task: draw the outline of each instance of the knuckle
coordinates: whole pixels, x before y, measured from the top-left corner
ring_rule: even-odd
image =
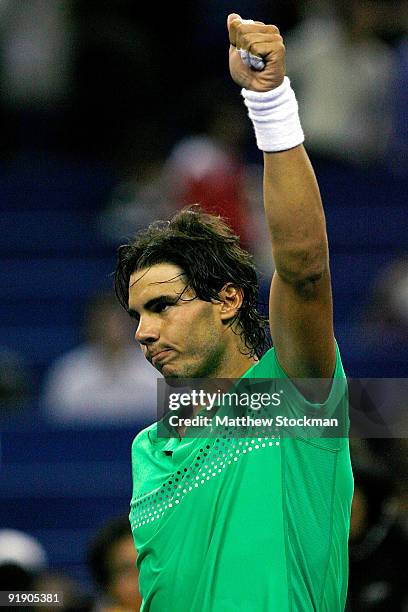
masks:
[[[281,35],[279,34],[275,34],[272,36],[272,40],[275,42],[273,43],[283,43],[283,39]]]
[[[259,45],[255,42],[248,46],[248,51],[256,55],[259,53]]]
[[[267,28],[267,32],[270,33],[276,34],[280,34],[280,32],[276,25],[267,25],[266,28]]]
[[[230,30],[233,34],[237,35],[240,31],[240,29],[241,25],[239,20],[237,19],[236,19],[232,21],[230,25]]]

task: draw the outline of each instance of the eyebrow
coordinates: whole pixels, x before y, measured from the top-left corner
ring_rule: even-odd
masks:
[[[158,303],[165,301],[170,301],[174,302],[174,303],[180,299],[178,296],[172,295],[161,295],[147,301],[144,305],[145,310],[149,310],[152,308]],[[127,311],[130,317],[136,319],[140,318],[139,312],[133,309],[128,309]]]

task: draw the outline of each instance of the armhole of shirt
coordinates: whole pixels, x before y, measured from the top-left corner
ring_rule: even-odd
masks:
[[[331,386],[327,398],[323,403],[309,401],[295,385],[290,383],[291,379],[281,365],[275,350],[273,348],[273,356],[275,369],[278,374],[277,378],[282,378],[288,382],[293,393],[298,399],[300,404],[304,404],[307,409],[321,413],[325,413],[325,408],[332,402],[336,393],[341,389],[340,393],[344,394],[346,377],[343,367],[340,353],[337,341],[335,341],[336,349],[336,362],[335,367],[331,381]]]

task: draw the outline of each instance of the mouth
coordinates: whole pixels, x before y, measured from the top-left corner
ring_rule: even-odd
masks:
[[[164,349],[153,355],[151,359],[151,363],[154,365],[158,364],[156,363],[161,363],[167,356],[172,349]]]

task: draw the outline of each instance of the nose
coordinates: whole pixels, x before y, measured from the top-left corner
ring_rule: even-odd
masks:
[[[158,324],[151,318],[141,317],[135,333],[135,337],[136,341],[143,345],[147,346],[157,341],[160,337],[159,328]]]

